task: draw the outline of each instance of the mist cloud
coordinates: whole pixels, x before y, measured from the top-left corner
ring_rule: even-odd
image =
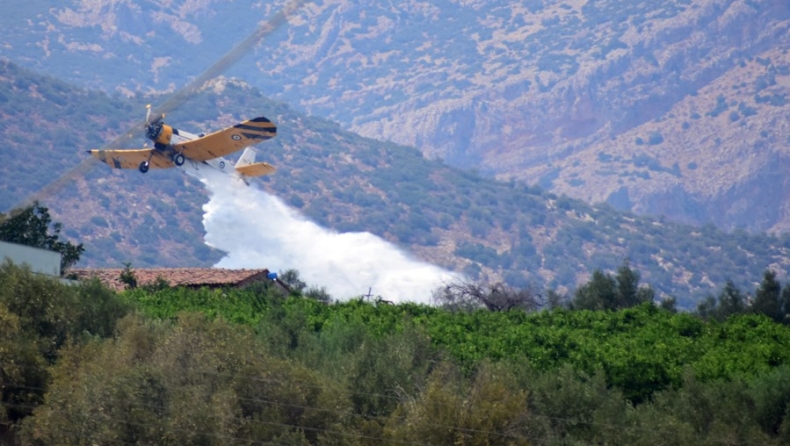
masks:
[[[310,286],[323,287],[336,299],[344,300],[366,294],[372,288],[372,294],[396,302],[409,301],[427,303],[434,288],[458,278],[456,274],[413,258],[388,242],[369,233],[338,233],[320,226],[309,220],[274,196],[253,185],[247,186],[237,179],[217,171],[202,168],[197,176],[210,193],[209,202],[203,206],[206,244],[228,253],[214,266],[226,268],[267,268],[272,271],[298,270],[302,279]]]

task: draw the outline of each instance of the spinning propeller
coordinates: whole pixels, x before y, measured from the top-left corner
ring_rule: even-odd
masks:
[[[164,114],[160,114],[154,121],[151,121],[151,105],[149,104],[145,107],[147,108],[145,123],[145,134],[147,138],[151,140],[155,140],[161,132],[164,118]]]

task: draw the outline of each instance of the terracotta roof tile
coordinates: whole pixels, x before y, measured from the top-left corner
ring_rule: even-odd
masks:
[[[268,269],[233,269],[211,268],[133,268],[132,270],[137,280],[138,286],[154,284],[159,276],[167,281],[171,286],[186,286],[191,287],[242,286],[257,281],[267,279]],[[107,286],[118,291],[125,290],[125,285],[120,279],[123,268],[92,268],[88,269],[70,269],[69,273],[79,279],[85,279],[96,277]]]

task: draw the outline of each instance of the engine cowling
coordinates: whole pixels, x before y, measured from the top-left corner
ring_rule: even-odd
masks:
[[[166,146],[170,144],[173,133],[173,128],[160,122],[148,125],[146,131],[146,136],[150,139],[157,145],[161,145]]]

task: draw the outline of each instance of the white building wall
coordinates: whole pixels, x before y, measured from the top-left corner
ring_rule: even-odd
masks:
[[[7,259],[18,265],[27,264],[30,268],[32,272],[59,277],[61,273],[60,267],[61,261],[61,254],[57,252],[47,250],[33,247],[0,241],[0,261]]]

